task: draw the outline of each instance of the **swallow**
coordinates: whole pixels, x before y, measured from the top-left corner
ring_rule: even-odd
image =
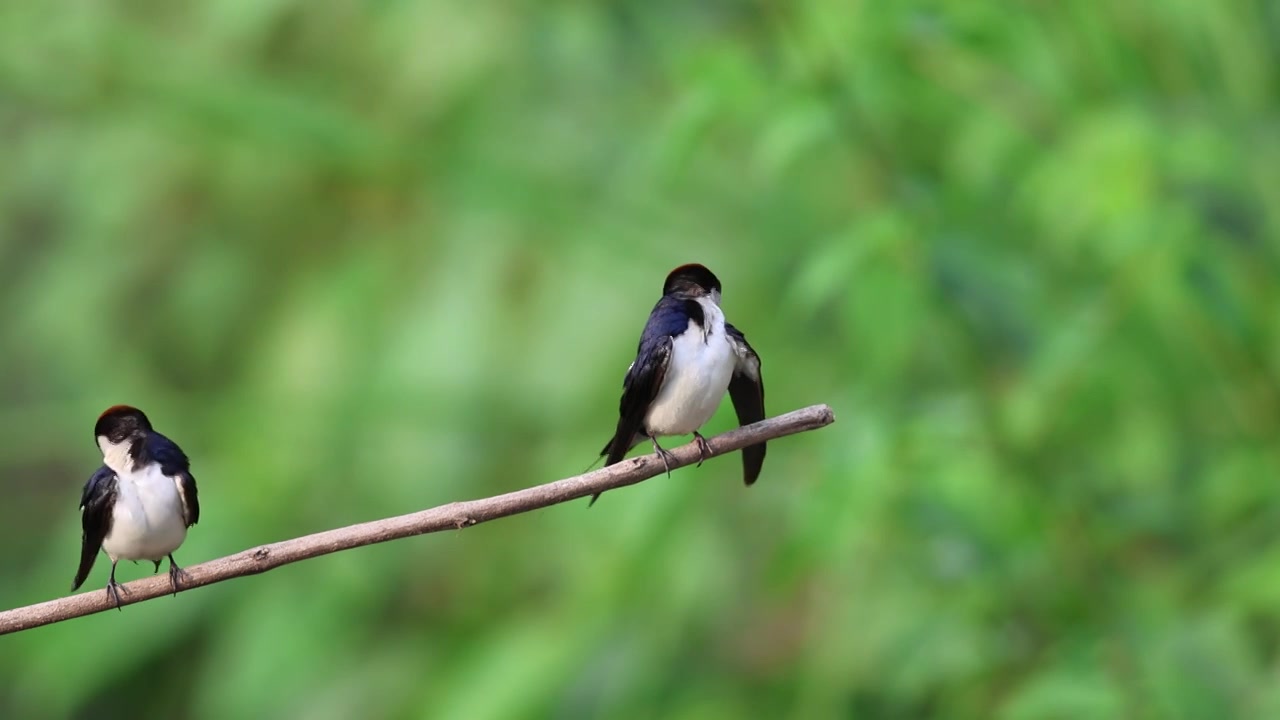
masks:
[[[621,461],[630,450],[648,438],[670,475],[670,455],[658,442],[659,437],[692,434],[700,449],[699,467],[711,451],[699,430],[716,412],[727,389],[741,426],[764,420],[765,414],[760,358],[739,330],[727,322],[720,307],[721,286],[717,277],[701,264],[686,264],[672,270],[665,280],[662,297],[656,303],[642,332],[635,357],[624,378],[617,425],[614,435],[601,451],[607,466]],[[745,485],[752,485],[760,474],[766,451],[765,442],[742,449]],[[600,496],[594,494],[589,505]]]
[[[114,578],[119,559],[152,561],[158,573],[161,559],[169,560],[169,577],[175,595],[189,576],[175,562],[173,554],[185,540],[188,528],[198,521],[200,512],[195,479],[190,471],[189,460],[176,443],[154,430],[145,414],[134,407],[118,405],[105,410],[95,425],[95,438],[103,456],[104,465],[94,472],[84,487],[80,504],[83,533],[80,565],[72,586],[73,593],[83,584],[94,564],[99,550],[106,551],[113,567],[106,590],[116,607],[120,607],[120,586]]]

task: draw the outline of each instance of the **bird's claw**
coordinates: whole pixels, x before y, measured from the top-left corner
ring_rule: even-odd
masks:
[[[700,467],[707,458],[711,457],[712,452],[708,442],[701,434],[695,431],[693,435],[699,450],[699,461],[695,467]]]
[[[121,604],[120,593],[124,592],[127,596],[130,592],[123,586],[111,579],[106,588],[108,598],[113,602],[116,609],[121,611]]]
[[[185,583],[190,581],[191,577],[186,571],[170,561],[169,575],[174,597]]]
[[[667,476],[670,477],[671,473],[671,469],[669,459],[674,459],[669,452],[655,444],[656,451],[663,463]]]

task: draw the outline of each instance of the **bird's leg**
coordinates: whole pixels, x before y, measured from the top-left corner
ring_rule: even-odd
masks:
[[[668,458],[673,459],[670,453],[662,448],[657,441],[656,436],[649,436],[656,453],[660,456],[668,477],[670,477],[671,470]]]
[[[175,597],[184,582],[190,581],[190,577],[188,573],[177,565],[171,553],[168,555],[169,565],[169,576]]]
[[[693,435],[698,446],[700,455],[700,459],[696,467],[700,467],[704,460],[711,457],[711,449],[706,439],[699,432],[694,431]]]
[[[161,565],[160,560],[153,560],[154,566],[153,574],[154,574],[159,571],[160,563]]]
[[[116,581],[115,576],[117,561],[113,559],[111,572],[106,590],[109,598],[113,601],[117,610],[121,610],[121,602],[119,593],[123,590],[127,591]]]

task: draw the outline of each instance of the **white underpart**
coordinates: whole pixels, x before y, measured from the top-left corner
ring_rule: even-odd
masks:
[[[129,457],[127,444],[114,444],[100,438],[99,443],[104,455],[104,461],[118,476],[118,496],[114,507],[111,531],[104,539],[102,546],[114,562],[119,559],[160,561],[179,547],[185,539],[187,530],[184,520],[183,507],[176,480],[163,474],[158,463],[135,469]]]
[[[691,320],[685,332],[673,338],[671,353],[664,381],[645,417],[645,427],[651,433],[658,435],[680,435],[695,432],[715,414],[727,390],[736,362],[734,353],[725,331],[723,313],[713,299],[704,297],[697,299],[704,312],[704,326],[700,326]]]

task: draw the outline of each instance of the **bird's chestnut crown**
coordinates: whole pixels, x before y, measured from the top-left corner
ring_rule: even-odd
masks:
[[[100,415],[95,426],[95,439],[104,437],[112,443],[120,443],[132,436],[152,429],[149,421],[143,412],[131,406],[125,405],[116,405],[109,408]]]
[[[714,294],[718,296],[721,290],[720,281],[706,266],[694,263],[680,266],[671,271],[664,282],[663,295],[677,294],[694,297]]]

